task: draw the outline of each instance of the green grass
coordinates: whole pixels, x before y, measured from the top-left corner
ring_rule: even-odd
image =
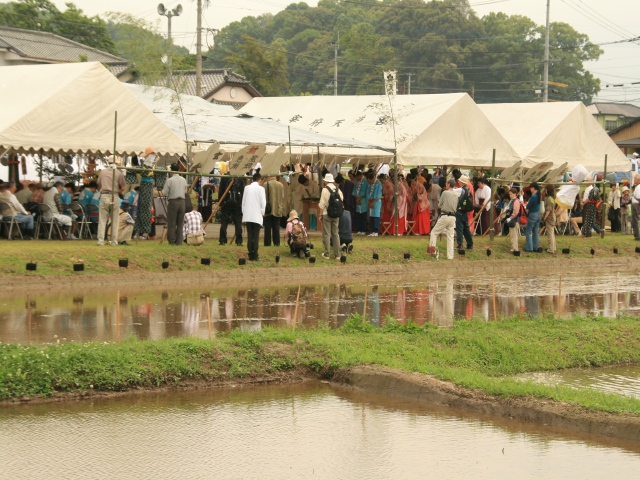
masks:
[[[560,386],[548,386],[514,380],[511,375],[527,372],[579,367],[614,365],[640,362],[640,319],[626,316],[615,319],[592,317],[566,319],[544,318],[506,318],[497,322],[457,321],[451,329],[441,329],[433,326],[401,325],[390,319],[382,328],[375,329],[354,315],[341,329],[288,330],[268,329],[261,332],[243,332],[236,330],[220,338],[209,340],[190,338],[144,341],[129,339],[121,343],[65,343],[41,346],[28,346],[0,343],[0,400],[28,396],[49,396],[56,392],[68,392],[88,390],[119,391],[147,387],[163,386],[192,381],[218,381],[267,377],[293,371],[310,372],[329,379],[337,369],[364,364],[380,365],[407,371],[429,374],[456,384],[506,398],[531,396],[565,402],[599,411],[640,414],[640,400],[586,389],[578,390]]]
[[[260,247],[261,262],[247,262],[246,266],[238,266],[238,259],[247,256],[246,248],[233,245],[219,246],[217,239],[207,239],[201,247],[173,246],[157,241],[144,241],[129,247],[97,247],[94,241],[60,241],[2,242],[2,255],[0,259],[0,270],[7,274],[22,276],[74,276],[119,273],[118,259],[129,258],[129,273],[162,272],[161,263],[165,260],[170,262],[169,271],[199,271],[243,269],[262,267],[276,267],[275,256],[279,253],[281,257],[279,267],[296,266],[310,269],[336,264],[320,258],[322,247],[321,237],[315,236],[311,238],[316,248],[311,253],[319,258],[316,264],[311,264],[307,261],[291,257],[286,246],[274,247]],[[348,265],[371,265],[373,252],[378,253],[380,265],[399,264],[404,263],[403,253],[411,253],[411,263],[434,263],[434,259],[427,257],[425,253],[429,237],[354,237],[354,253],[348,256]],[[606,238],[595,237],[588,239],[572,237],[558,237],[557,242],[558,253],[565,247],[571,247],[570,256],[558,254],[562,258],[589,258],[591,247],[595,249],[597,258],[635,256],[636,243],[630,235],[607,233]],[[507,258],[516,262],[526,262],[532,259],[553,258],[550,254],[529,254],[522,252],[522,257],[513,257],[510,252],[508,237],[498,237],[492,242],[487,238],[474,237],[475,248],[463,257],[456,256],[454,263],[482,260],[489,262]],[[77,273],[72,271],[72,264],[78,261],[85,262],[85,272]],[[39,263],[37,272],[26,272],[25,264],[32,261]],[[446,255],[446,242],[442,240],[438,242],[441,253],[441,261]],[[201,257],[211,258],[211,266],[200,266]],[[492,249],[492,256],[486,257],[487,247]],[[546,238],[542,237],[541,244],[546,250]],[[612,253],[614,246],[620,250],[617,256]],[[521,239],[521,250],[524,250],[524,239]]]

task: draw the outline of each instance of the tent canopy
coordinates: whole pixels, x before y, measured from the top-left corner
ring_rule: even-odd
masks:
[[[2,98],[2,114],[0,118],[0,148],[35,152],[43,148],[46,152],[64,153],[87,152],[113,153],[114,144],[114,116],[118,112],[116,154],[132,154],[142,151],[148,146],[152,146],[160,154],[181,154],[187,152],[185,143],[141,104],[103,65],[97,62],[0,67],[0,90]]]
[[[398,161],[406,165],[437,165],[490,168],[492,161],[492,151],[496,148],[496,167],[507,168],[520,159],[514,150],[466,93],[454,94],[382,96],[312,96],[290,97],[256,97],[242,108],[241,112],[264,118],[271,118],[279,122],[318,133],[354,139],[392,149],[397,145]]]
[[[629,171],[631,166],[629,161],[581,102],[553,102],[543,103],[484,104],[478,106],[515,149],[525,162],[532,163],[552,162],[557,167],[566,162],[569,169],[581,163],[588,171],[602,171],[604,167],[604,157],[608,155],[608,171]]]
[[[316,154],[319,144],[321,153],[352,156],[359,155],[390,156],[390,153],[374,149],[376,144],[317,133],[292,126],[290,130],[283,124],[241,113],[231,107],[212,104],[199,97],[182,94],[178,95],[172,89],[127,84],[126,88],[176,134],[187,141],[206,142],[216,142],[240,146],[247,143],[258,144],[288,144],[290,137],[292,145],[309,147],[307,153]]]

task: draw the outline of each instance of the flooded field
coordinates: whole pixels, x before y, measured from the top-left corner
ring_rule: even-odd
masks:
[[[551,385],[563,385],[578,388],[589,388],[606,392],[619,394],[640,399],[640,365],[631,365],[627,366],[622,366],[598,368],[561,370],[550,372],[538,372],[519,375],[515,378]]]
[[[640,470],[640,443],[583,435],[506,419],[493,419],[465,414],[461,411],[405,400],[355,392],[318,383],[306,383],[286,386],[241,388],[166,394],[152,394],[60,404],[14,406],[0,409],[0,479],[101,478],[265,478],[338,478],[361,479],[386,478],[564,479],[635,478]]]
[[[186,336],[209,337],[235,328],[258,330],[265,326],[292,327],[295,321],[297,326],[312,327],[323,324],[338,328],[352,313],[362,313],[366,303],[367,317],[377,326],[389,315],[403,322],[411,319],[418,324],[433,323],[445,326],[451,325],[454,318],[477,318],[491,320],[499,316],[520,314],[536,316],[550,313],[558,317],[566,317],[577,314],[593,314],[613,316],[623,312],[636,313],[640,310],[640,275],[624,274],[598,274],[564,277],[557,274],[495,277],[470,272],[465,278],[444,277],[439,281],[419,282],[385,281],[372,279],[369,285],[342,283],[302,285],[296,318],[297,285],[250,288],[220,288],[209,284],[173,290],[129,290],[120,292],[119,302],[116,290],[84,294],[69,292],[18,294],[0,298],[0,342],[115,341],[130,336],[146,339]]]

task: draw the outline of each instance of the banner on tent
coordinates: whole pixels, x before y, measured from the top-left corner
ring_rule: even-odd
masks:
[[[263,177],[269,175],[274,175],[280,172],[280,167],[284,164],[289,164],[289,155],[286,151],[286,146],[279,146],[274,152],[265,156],[261,161],[261,173]]]
[[[230,163],[229,169],[231,176],[243,176],[249,171],[258,163],[263,159],[266,153],[266,145],[249,145],[238,151],[233,157]]]

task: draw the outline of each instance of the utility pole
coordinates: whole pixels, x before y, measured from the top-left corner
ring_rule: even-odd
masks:
[[[334,96],[338,96],[338,73],[337,75],[338,67],[338,60],[339,38],[339,31],[338,34],[336,42],[334,42],[330,43],[334,46]]]
[[[545,43],[544,75],[544,86],[543,101],[544,103],[548,102],[548,83],[549,69],[550,55],[549,51],[550,33],[550,0],[547,0],[546,20]]]
[[[202,70],[202,0],[197,0],[197,33],[196,56],[196,96],[201,97]]]
[[[409,73],[407,74],[408,78],[408,90],[407,94],[410,95],[411,95],[411,77],[416,74],[412,73]]]

